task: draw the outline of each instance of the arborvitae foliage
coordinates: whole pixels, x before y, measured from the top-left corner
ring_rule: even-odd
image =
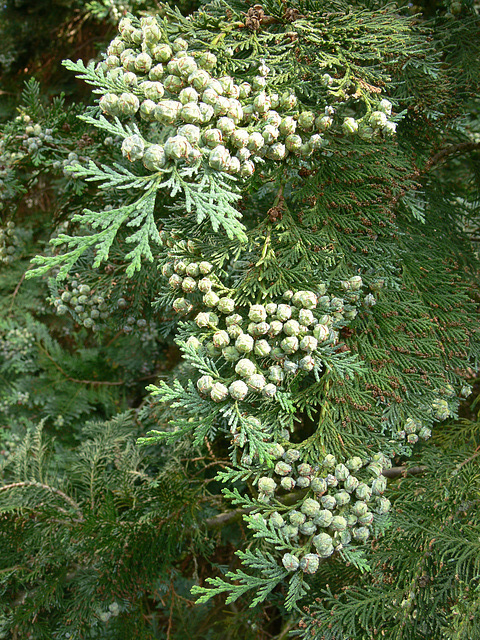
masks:
[[[425,447],[409,461],[392,491],[396,511],[393,526],[376,542],[372,555],[372,573],[367,576],[358,575],[347,585],[340,583],[333,564],[326,567],[321,578],[323,586],[315,602],[305,608],[307,616],[301,623],[302,636],[331,639],[341,637],[368,638],[386,637],[394,639],[433,638],[465,639],[478,637],[480,630],[479,600],[476,579],[479,567],[479,541],[478,494],[479,486],[478,449],[479,423],[465,420],[455,425],[442,426],[433,439],[433,446]]]
[[[114,39],[96,60],[66,60],[63,65],[94,89],[90,104],[66,106],[62,95],[49,102],[38,82],[29,80],[16,116],[2,128],[2,193],[0,347],[2,442],[0,612],[4,638],[267,638],[366,639],[475,638],[479,628],[478,567],[478,424],[473,413],[457,421],[460,399],[471,394],[478,357],[478,214],[479,186],[478,17],[474,8],[456,2],[429,13],[377,2],[266,2],[261,5],[217,1],[188,16],[168,6],[123,16]],[[101,3],[90,3],[89,10],[101,15]]]

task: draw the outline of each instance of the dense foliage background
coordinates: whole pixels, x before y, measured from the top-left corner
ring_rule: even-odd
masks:
[[[367,0],[363,2],[212,2],[195,15],[199,2],[162,4],[147,0],[6,0],[1,9],[0,270],[0,638],[280,639],[284,638],[469,640],[480,636],[479,557],[478,269],[480,171],[479,8],[470,2],[387,3]],[[337,131],[323,155],[266,170],[245,183],[238,205],[248,238],[248,251],[242,254],[237,240],[186,214],[181,196],[158,195],[155,214],[164,244],[152,245],[152,262],[142,258],[138,271],[129,270],[129,229],[120,229],[105,260],[93,267],[96,248],[78,254],[66,279],[57,279],[68,247],[62,237],[88,238],[94,235],[83,210],[108,212],[135,202],[135,185],[106,190],[87,173],[89,165],[130,169],[119,133],[99,128],[98,96],[60,61],[102,62],[122,16],[164,17],[171,40],[182,34],[198,53],[207,48],[216,54],[219,73],[250,80],[248,64],[265,57],[279,86],[292,87],[313,112],[334,101],[348,118],[380,92],[393,103],[398,134],[370,140]],[[258,475],[273,474],[266,465],[246,474],[254,451],[231,445],[229,430],[203,398],[187,413],[187,396],[166,396],[174,379],[186,385],[193,377],[177,339],[193,331],[172,309],[174,297],[164,276],[190,253],[210,263],[242,305],[327,281],[331,296],[342,297],[360,312],[339,326],[339,342],[325,358],[330,376],[305,377],[279,409],[261,403],[258,414],[283,428],[271,431],[284,448],[299,446],[310,464],[333,452],[338,459],[387,451],[381,475],[388,480],[389,517],[376,518],[360,558],[341,548],[295,588],[265,561],[276,544],[248,514],[267,508],[257,496]],[[150,430],[172,432],[172,420],[185,436],[138,443]],[[362,299],[340,283],[360,274],[363,279]],[[197,605],[190,588],[210,586],[214,597]],[[48,268],[34,279],[25,276],[39,254]],[[259,554],[246,574],[236,550]],[[243,495],[232,506],[218,472],[231,487]],[[229,570],[240,586],[226,602]],[[289,508],[300,495],[285,493],[278,503]],[[301,44],[296,62],[290,48],[297,38]]]

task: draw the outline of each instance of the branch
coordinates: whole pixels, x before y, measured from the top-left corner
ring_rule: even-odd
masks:
[[[8,312],[10,315],[14,302],[15,298],[25,278],[25,272],[23,272],[21,277],[17,285],[16,286],[14,291],[12,295],[12,299]]]
[[[255,508],[253,507],[246,509],[238,509],[231,511],[219,514],[211,518],[209,518],[205,521],[205,525],[207,529],[211,529],[220,528],[235,521],[241,520],[244,515],[251,512]]]
[[[444,160],[449,156],[458,153],[466,153],[470,151],[480,151],[480,143],[469,142],[465,142],[447,147],[439,151],[430,158],[422,169],[418,169],[409,177],[419,179],[425,174],[434,166]],[[392,199],[392,204],[395,205],[401,197],[403,197],[407,192],[407,190],[401,190],[399,194]],[[420,186],[420,183],[415,183],[419,186]]]
[[[382,475],[389,479],[393,479],[397,478],[401,476],[405,477],[408,475],[417,475],[422,473],[427,470],[427,466],[420,466],[407,468],[406,466],[399,466],[397,467],[393,467],[389,469],[385,469],[382,471]]]
[[[104,385],[113,386],[120,386],[126,383],[123,381],[100,381],[82,380],[71,377],[67,373],[54,359],[42,345],[38,342],[38,347],[47,357],[54,365],[63,375],[67,379],[72,382],[80,384]]]
[[[206,520],[205,524],[208,529],[220,528],[226,525],[239,520],[245,515],[253,511],[257,507],[251,507],[243,509],[237,509],[219,514]],[[382,475],[390,479],[395,479],[401,476],[405,477],[408,475],[419,475],[427,470],[427,466],[420,466],[407,468],[405,465],[382,470]],[[288,494],[278,499],[282,504],[289,505],[293,504],[302,498],[306,494],[308,489]]]
[[[258,507],[250,507],[243,509],[235,509],[235,510],[222,513],[207,519],[204,524],[209,529],[220,528],[235,521],[241,520],[244,515],[249,513]],[[284,505],[292,505],[305,496],[308,490],[303,490],[287,494],[277,500]]]
[[[458,153],[466,153],[470,151],[480,151],[480,143],[470,142],[465,142],[454,145],[445,148],[436,153],[426,164],[424,168],[423,172],[427,172],[433,166],[439,163],[446,158],[451,155]]]
[[[454,474],[458,473],[458,472],[463,466],[467,464],[480,455],[480,446],[476,448],[474,453],[469,457],[459,464],[456,468]]]
[[[79,505],[70,497],[66,494],[60,490],[56,488],[39,482],[33,481],[25,481],[13,483],[0,487],[0,492],[19,487],[35,486],[44,489],[53,493],[61,497],[69,504],[73,507],[79,516],[80,520],[84,520],[83,514],[81,510]]]
[[[66,379],[74,383],[87,385],[100,386],[120,386],[128,384],[125,380],[115,381],[107,381],[85,380],[77,379],[70,376],[68,374],[54,359],[42,345],[38,342],[38,347],[62,374]],[[157,373],[152,373],[133,380],[130,384],[159,377]],[[122,333],[120,331],[115,338]]]

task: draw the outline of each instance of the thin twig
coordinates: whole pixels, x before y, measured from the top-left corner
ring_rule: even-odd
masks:
[[[10,313],[12,309],[15,298],[25,278],[26,272],[23,272],[21,277],[13,292],[12,296],[12,300],[9,307],[8,313],[10,314]]]
[[[68,375],[66,371],[59,365],[42,345],[38,343],[39,350],[41,350],[54,365],[64,376],[67,379],[72,382],[79,384],[104,385],[111,386],[120,386],[126,383],[123,381],[102,381],[82,380],[74,378]]]
[[[480,446],[475,449],[475,451],[470,457],[463,461],[456,467],[455,472],[458,472],[460,468],[467,464],[480,455]]]
[[[425,165],[424,172],[428,171],[431,167],[437,164],[443,160],[447,157],[456,153],[465,153],[471,151],[475,151],[480,150],[480,143],[470,142],[465,142],[454,145],[445,148],[436,153]]]
[[[33,481],[23,481],[19,482],[13,483],[0,487],[0,492],[8,490],[19,487],[33,486],[37,487],[42,488],[55,494],[61,497],[75,509],[81,520],[85,519],[79,505],[70,497],[66,494],[60,490],[54,487],[39,482]]]
[[[219,514],[205,520],[205,524],[208,529],[215,528],[220,528],[230,523],[241,519],[243,515],[247,514],[259,507],[255,506],[242,509],[237,509]],[[295,503],[306,495],[308,490],[301,490],[299,491],[287,494],[278,499],[279,502],[285,505],[290,505]]]
[[[425,174],[433,167],[448,157],[457,153],[465,153],[471,151],[480,151],[480,143],[468,142],[464,142],[447,147],[439,151],[428,160],[423,168],[415,171],[414,175],[409,177],[421,178]],[[392,204],[396,204],[407,192],[407,190],[401,190],[392,200]],[[417,187],[422,186],[417,181]]]
[[[290,631],[294,628],[295,624],[295,622],[291,621],[287,621],[287,623],[280,633],[274,640],[283,640],[287,638],[289,634]]]
[[[167,640],[170,640],[170,634],[172,623],[173,615],[174,597],[175,593],[174,591],[172,582],[170,582],[171,601],[169,614],[168,625],[166,636]]]

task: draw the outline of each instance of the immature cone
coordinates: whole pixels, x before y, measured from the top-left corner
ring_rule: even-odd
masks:
[[[167,156],[176,161],[187,158],[191,151],[191,146],[186,137],[177,135],[170,138],[166,141],[164,149]]]
[[[344,120],[342,127],[346,134],[353,134],[357,132],[358,130],[358,124],[354,118],[348,117]]]
[[[347,468],[352,472],[358,471],[363,466],[363,462],[361,458],[357,456],[350,458],[346,463]]]
[[[187,124],[177,128],[178,135],[184,136],[188,141],[191,145],[195,145],[199,142],[201,134],[200,128],[194,124]]]
[[[229,347],[225,347],[222,351],[222,354],[226,361],[229,362],[236,362],[240,359],[242,354],[234,347],[232,346],[227,346]]]
[[[241,380],[237,380],[231,383],[228,389],[231,397],[236,400],[243,400],[247,395],[249,390],[247,384]]]
[[[259,374],[255,374],[250,376],[246,379],[247,385],[255,391],[259,392],[263,390],[266,384],[266,381],[263,375]]]
[[[204,304],[208,307],[214,307],[218,304],[219,298],[215,292],[211,291],[209,291],[203,296],[203,300]]]
[[[220,330],[215,333],[212,338],[214,346],[221,349],[229,345],[230,341],[230,338],[227,332],[223,330]]]
[[[280,346],[286,354],[293,354],[298,350],[299,346],[299,342],[297,336],[290,336],[281,341]]]
[[[118,104],[119,100],[118,96],[115,94],[108,93],[100,98],[99,104],[104,113],[108,114],[113,116],[119,114],[119,108]]]
[[[189,301],[184,298],[177,298],[173,303],[173,307],[176,312],[178,313],[185,314],[189,313],[192,309],[193,307]]]
[[[258,490],[262,493],[268,495],[272,495],[275,491],[277,485],[274,480],[268,477],[261,477],[258,481]]]
[[[299,526],[299,532],[304,535],[306,536],[310,536],[314,534],[316,532],[317,528],[314,522],[308,519],[305,523]]]
[[[235,367],[235,372],[239,375],[243,377],[248,378],[254,375],[256,371],[256,366],[249,358],[244,358],[239,361]]]
[[[367,541],[370,535],[370,532],[368,527],[363,526],[358,528],[354,528],[352,532],[353,538],[358,541],[363,543]]]
[[[273,383],[277,384],[281,384],[284,378],[284,374],[283,371],[281,367],[277,365],[272,365],[274,366],[269,367],[269,372],[268,377]]]
[[[298,365],[300,369],[308,372],[309,371],[313,370],[313,369],[315,365],[315,361],[313,357],[309,355],[308,355],[298,361]]]
[[[144,119],[151,122],[155,119],[156,103],[151,100],[147,99],[141,103],[140,108],[140,116]]]
[[[181,107],[181,103],[171,100],[165,100],[158,103],[155,112],[155,119],[164,124],[173,124],[177,117]]]
[[[286,462],[280,461],[275,465],[275,473],[281,476],[287,476],[292,470],[292,466]]]
[[[307,517],[312,518],[318,514],[321,508],[320,503],[313,499],[309,498],[303,502],[301,509],[302,513],[306,515]]]
[[[146,53],[141,53],[136,57],[135,62],[135,69],[142,73],[148,73],[152,65],[152,58]]]
[[[311,487],[313,491],[317,494],[323,495],[327,490],[327,484],[324,478],[313,478],[311,482]]]
[[[208,293],[212,288],[213,283],[212,282],[209,278],[202,278],[197,284],[199,291],[203,293]]]
[[[269,453],[273,458],[277,459],[282,457],[285,451],[283,447],[283,446],[278,443],[272,443],[270,447],[269,448]]]
[[[254,346],[254,340],[250,335],[246,334],[241,334],[236,340],[235,346],[240,352],[244,353],[248,353],[252,351]]]
[[[287,150],[293,153],[298,153],[300,150],[303,144],[301,136],[294,134],[290,134],[286,137],[285,144]]]
[[[190,277],[187,277],[183,279],[182,284],[182,289],[187,293],[191,293],[196,290],[197,286],[195,279]]]
[[[199,269],[200,273],[204,275],[208,275],[213,269],[213,265],[208,262],[204,261],[203,261],[199,263]]]
[[[291,572],[296,571],[299,567],[300,563],[297,557],[289,553],[284,554],[284,555],[282,559],[282,563],[286,570]]]
[[[324,509],[319,511],[317,515],[315,516],[314,521],[318,526],[326,528],[330,525],[333,519],[333,515],[331,511],[327,509]]]
[[[283,489],[287,491],[291,491],[295,488],[296,482],[293,478],[286,476],[287,477],[282,477],[281,481],[281,485]]]
[[[270,383],[265,385],[262,390],[262,395],[267,398],[274,398],[277,392],[277,389],[275,385]]]
[[[226,399],[229,395],[229,391],[227,387],[221,383],[217,382],[218,383],[214,383],[210,392],[211,399],[216,402],[220,402]]]
[[[276,528],[280,528],[284,526],[285,522],[282,516],[277,512],[273,512],[270,516],[269,520],[270,520],[271,524]]]
[[[350,473],[348,469],[345,465],[341,464],[337,464],[335,468],[335,476],[338,481],[342,482],[346,480],[349,477]]]
[[[336,506],[336,502],[335,498],[331,495],[327,494],[328,495],[323,495],[320,499],[320,501],[323,507],[328,510],[333,510]]]
[[[205,312],[201,312],[196,316],[195,321],[195,322],[199,328],[205,328],[209,326],[210,322],[210,314]],[[179,276],[173,276],[170,280],[175,277],[179,278],[177,277]]]
[[[354,476],[351,475],[346,479],[344,483],[344,487],[345,491],[351,493],[356,490],[359,484],[359,480]]]
[[[225,171],[228,169],[230,160],[230,154],[228,150],[222,145],[218,145],[210,154],[209,159],[209,165],[210,167],[219,171]]]
[[[242,328],[238,325],[233,324],[228,326],[227,331],[230,337],[235,340],[240,337],[243,333],[243,332]]]
[[[230,298],[225,297],[220,299],[217,305],[217,307],[218,311],[224,314],[229,314],[233,312],[235,308],[235,302],[234,300]]]
[[[295,462],[299,459],[301,454],[299,450],[295,449],[290,449],[285,452],[285,453],[283,457],[287,462],[291,463]]]
[[[289,514],[289,519],[291,524],[295,526],[298,526],[302,524],[306,521],[306,515],[296,510],[292,510]]]
[[[323,558],[329,557],[334,551],[333,542],[331,536],[326,533],[320,533],[313,538],[312,542],[316,549],[319,556]]]
[[[304,573],[313,574],[318,570],[320,557],[315,554],[306,554],[300,562],[300,567]]]
[[[134,94],[130,93],[122,93],[119,98],[117,103],[118,113],[119,115],[127,117],[133,116],[138,110],[140,105],[138,98]]]
[[[208,375],[205,375],[200,378],[199,379],[196,384],[198,389],[201,393],[206,394],[210,392],[213,386],[214,381],[212,377]]]
[[[255,344],[254,352],[257,356],[261,357],[265,357],[270,353],[271,349],[271,347],[269,343],[265,340],[257,340]]]

